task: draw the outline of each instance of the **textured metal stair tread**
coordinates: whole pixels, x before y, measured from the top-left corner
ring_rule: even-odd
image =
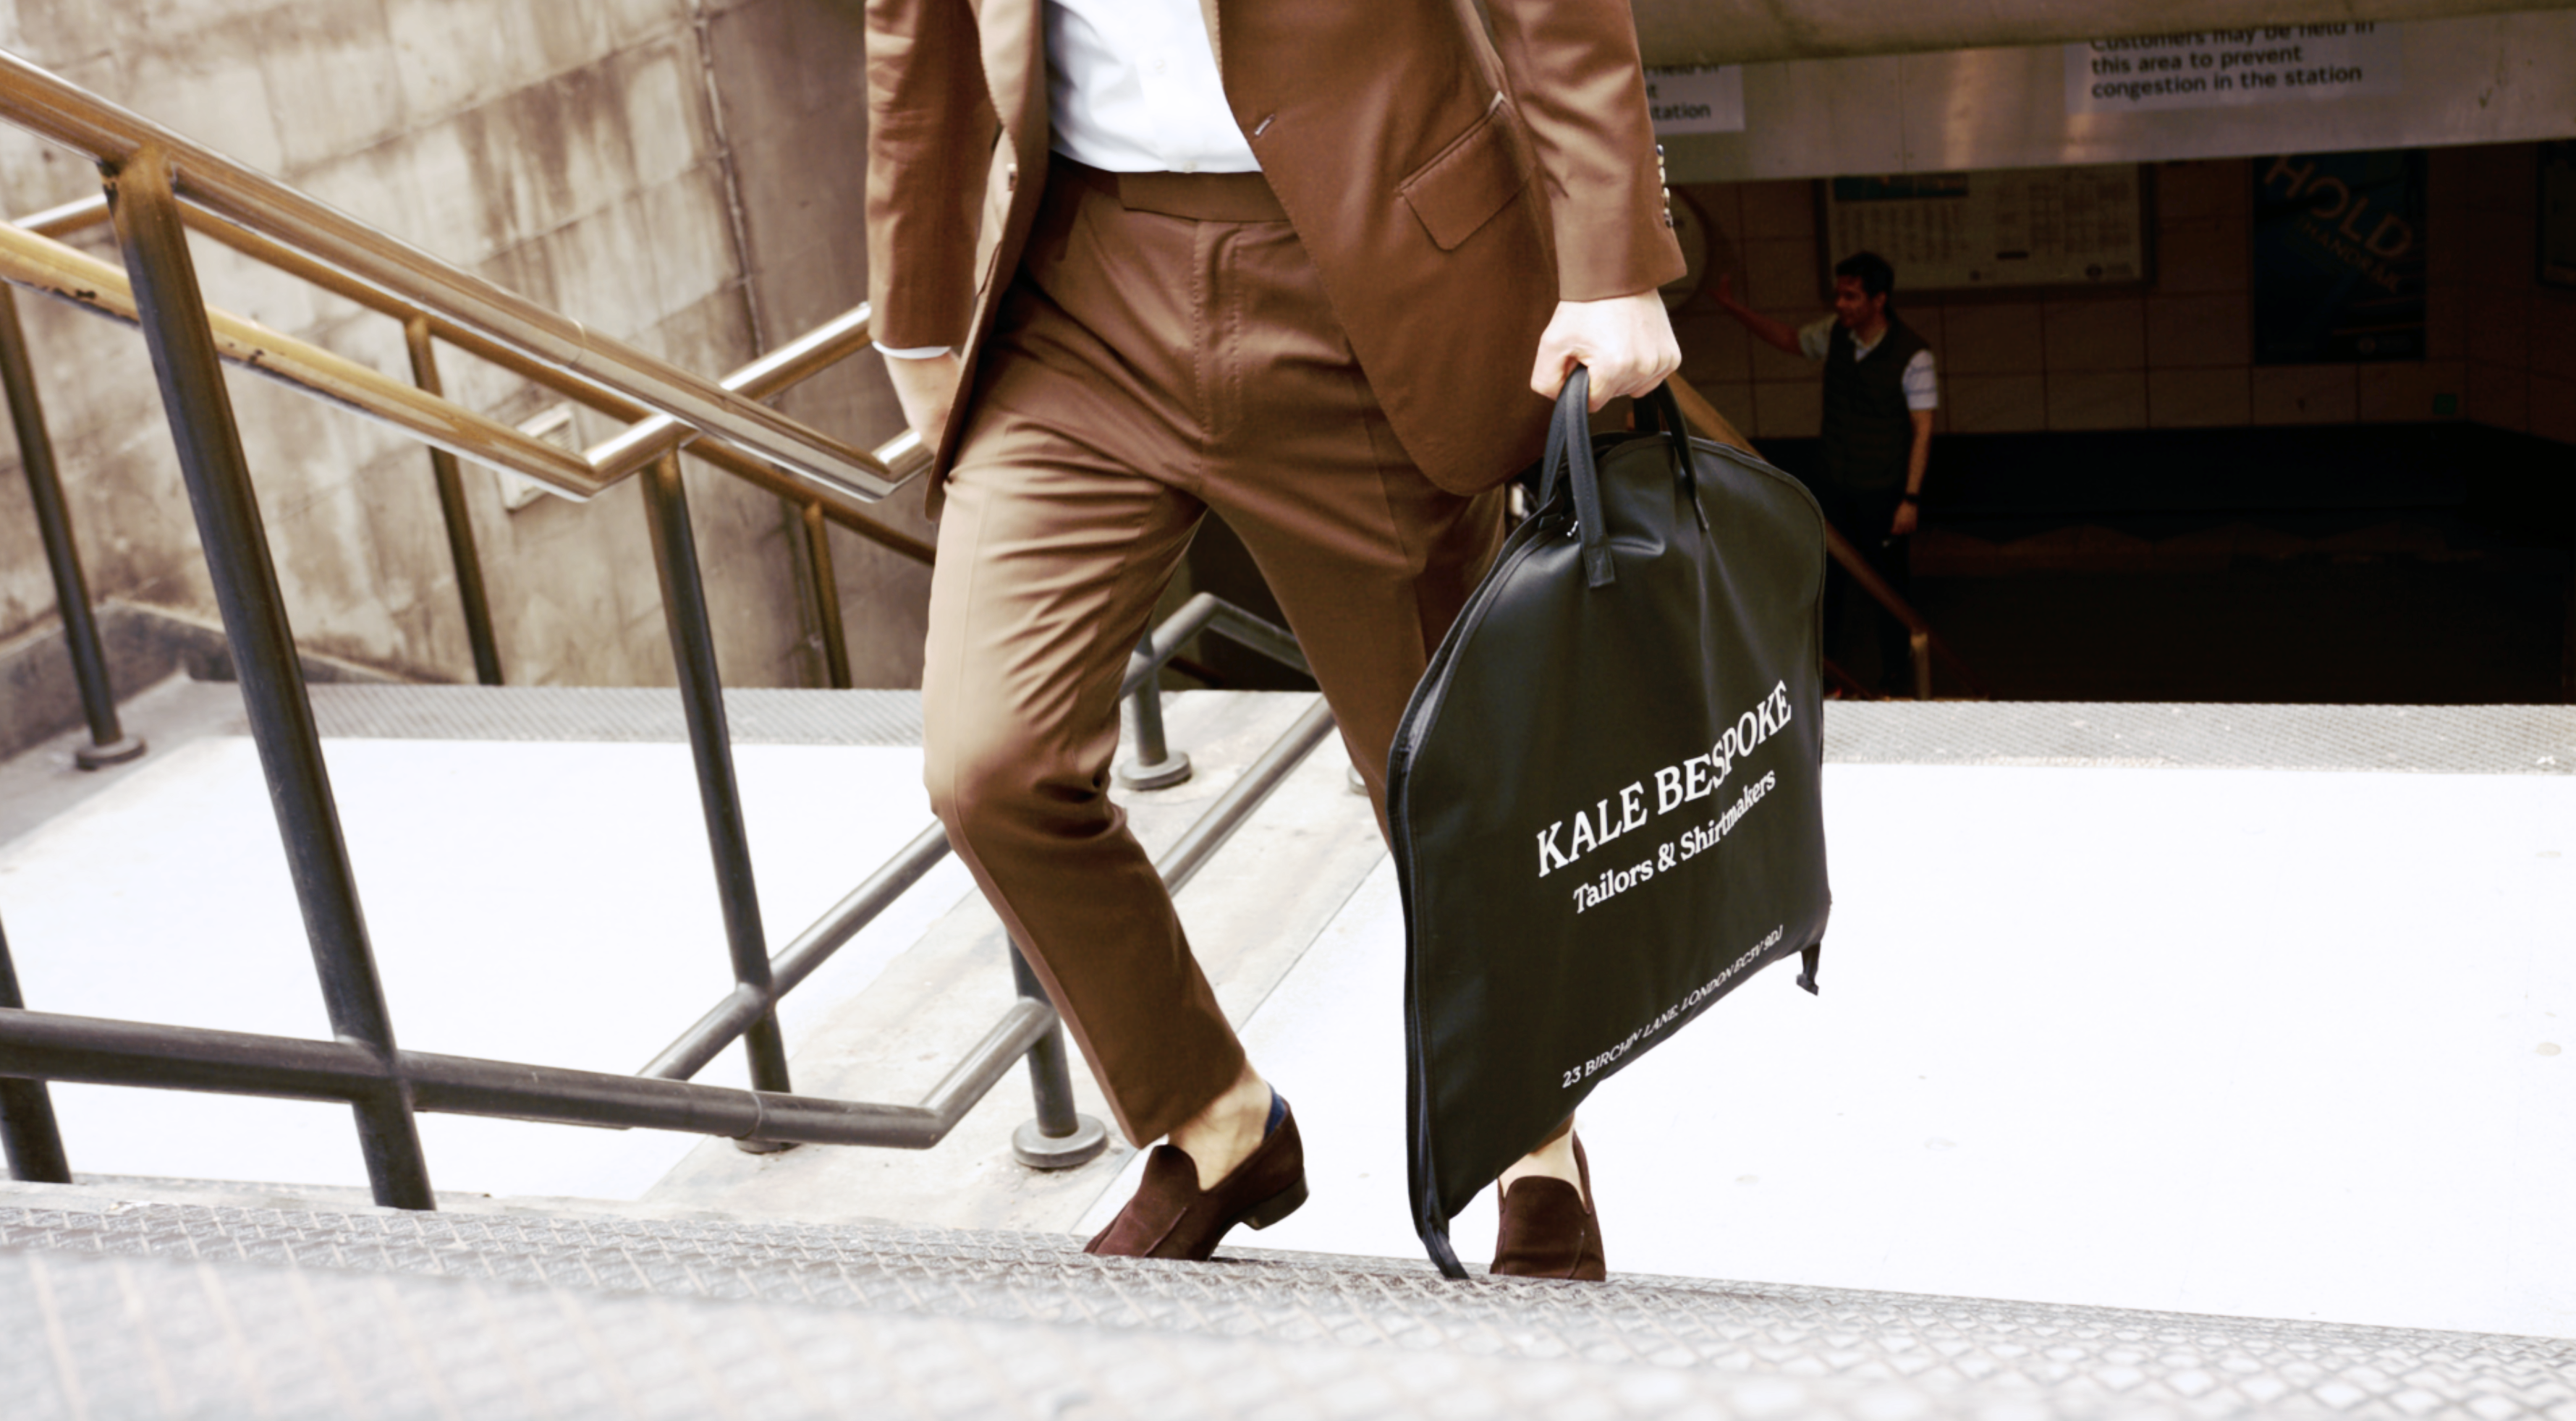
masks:
[[[1495,1279],[1452,1285],[1415,1261],[1227,1249],[1211,1266],[1086,1258],[1069,1235],[496,1213],[407,1214],[108,1203],[29,1206],[0,1193],[0,1249],[111,1254],[469,1278],[492,1282],[1099,1328],[1252,1337],[1283,1343],[1372,1347],[1903,1384],[1919,1393],[2133,1393],[2219,1412],[2306,1401],[2334,1410],[2376,1398],[2407,1414],[2445,1409],[2498,1418],[2576,1406],[2576,1344],[2570,1341],[1630,1275],[1603,1288]]]
[[[487,1283],[469,1279],[313,1273],[286,1267],[0,1252],[0,1334],[42,1342],[0,1351],[0,1390],[13,1421],[136,1415],[587,1417],[822,1416],[1211,1418],[1535,1417],[1846,1418],[1859,1421],[2049,1416],[2124,1421],[2250,1413],[2255,1408],[2071,1383],[2035,1399],[2025,1391],[1936,1392],[1905,1382],[1631,1366],[1574,1358],[1542,1360],[1061,1325]],[[2328,1414],[2320,1404],[2291,1396],[2261,1409],[2265,1416]],[[2356,1389],[2343,1414],[2402,1414]]]

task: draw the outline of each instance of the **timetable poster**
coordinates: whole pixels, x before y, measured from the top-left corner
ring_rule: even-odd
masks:
[[[1894,265],[1903,291],[1944,292],[2142,284],[2149,277],[2142,170],[2137,164],[1836,178],[1824,183],[1828,265],[1861,250],[1875,252]]]
[[[2256,364],[2348,363],[2422,360],[2426,352],[2425,153],[2411,149],[2280,156],[2253,160],[2252,293]]]

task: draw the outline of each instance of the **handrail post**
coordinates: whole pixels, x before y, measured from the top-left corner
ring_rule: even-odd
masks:
[[[643,474],[643,493],[679,689],[689,734],[733,970],[737,983],[765,991],[771,982],[771,969],[733,760],[709,615],[678,456],[672,452],[657,459]],[[753,1089],[786,1094],[791,1090],[782,1038],[774,1009],[769,1009],[743,1033]],[[747,1148],[784,1148],[764,1141],[745,1141]]]
[[[73,1182],[48,1090],[42,1080],[0,1078],[0,1154],[4,1154],[12,1177],[20,1181],[65,1184]],[[0,1009],[17,1010],[25,1006],[9,953],[4,929],[0,929]]]
[[[853,680],[826,513],[819,499],[799,503],[798,515],[806,545],[807,563],[812,579],[813,611],[825,658],[828,682],[832,689],[852,689]]]
[[[1910,603],[1898,594],[1840,530],[1827,523],[1824,529],[1829,557],[1843,567],[1857,586],[1906,627],[1910,638],[1914,693],[1919,700],[1932,698],[1932,660],[1937,656],[1949,658],[1952,669],[1973,697],[1985,694],[1977,680]],[[1704,437],[1755,455],[1753,445],[1679,374],[1668,377],[1667,383],[1688,423],[1698,428]]]
[[[16,302],[14,288],[0,284],[0,386],[5,389],[35,516],[54,582],[60,617],[90,735],[90,744],[75,749],[74,758],[81,769],[91,770],[131,761],[146,753],[146,741],[123,732],[67,507]]]
[[[111,210],[233,657],[251,734],[261,758],[333,1032],[374,1056],[385,1083],[352,1101],[363,1155],[378,1204],[430,1210],[435,1202],[392,1030],[291,629],[176,201],[166,153],[148,146],[121,164],[102,164]]]
[[[431,445],[428,450],[478,682],[495,687],[504,681],[487,590],[456,455],[448,451]],[[415,315],[404,322],[406,344],[415,386],[428,395],[443,397],[443,383],[439,373],[429,321],[425,315]]]
[[[1147,674],[1124,705],[1125,733],[1135,752],[1115,768],[1116,782],[1130,789],[1155,790],[1185,782],[1194,773],[1188,755],[1168,749],[1160,701],[1160,668],[1150,627],[1141,640],[1136,655],[1147,662]]]
[[[1035,1105],[1035,1117],[1016,1128],[1013,1137],[1013,1154],[1025,1166],[1050,1170],[1076,1167],[1098,1157],[1108,1146],[1107,1132],[1100,1121],[1075,1110],[1063,1027],[1060,1020],[1054,1021],[1025,1054]],[[1016,940],[1009,942],[1009,954],[1018,994],[1041,1003],[1050,1001]]]

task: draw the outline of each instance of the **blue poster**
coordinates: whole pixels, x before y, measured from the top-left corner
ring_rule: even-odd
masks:
[[[2252,294],[2255,362],[2263,365],[2423,360],[2425,356],[2425,154],[2411,149],[2255,158],[2253,165]]]

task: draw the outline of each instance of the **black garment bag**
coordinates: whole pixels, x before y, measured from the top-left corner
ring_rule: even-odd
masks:
[[[1541,506],[1511,537],[1433,658],[1400,723],[1391,754],[1387,805],[1406,918],[1409,1180],[1416,1227],[1444,1274],[1465,1277],[1447,1238],[1448,1221],[1502,1170],[1545,1138],[1592,1090],[1771,962],[1802,951],[1809,992],[1829,908],[1820,796],[1820,600],[1825,564],[1824,517],[1800,483],[1744,452],[1688,437],[1668,389],[1639,400],[1641,433],[1588,436],[1586,372],[1577,369],[1561,396],[1541,468]]]

